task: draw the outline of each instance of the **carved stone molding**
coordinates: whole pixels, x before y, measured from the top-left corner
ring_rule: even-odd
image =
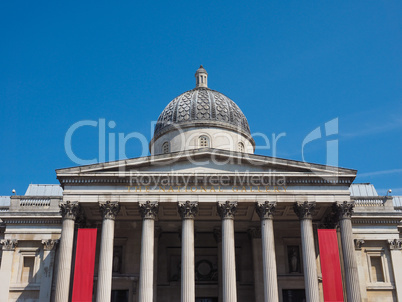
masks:
[[[343,201],[345,202],[337,203],[335,205],[337,214],[339,219],[351,219],[351,217],[354,211],[354,203],[350,201]]]
[[[318,226],[321,229],[336,229],[338,225],[339,221],[337,213],[334,211],[332,211],[326,215],[321,221]]]
[[[257,227],[255,228],[251,228],[247,230],[249,231],[247,231],[250,238],[250,239],[261,238],[261,228]]]
[[[18,240],[16,239],[4,239],[0,241],[0,245],[2,245],[3,252],[4,251],[14,251],[15,249],[18,245]]]
[[[57,238],[56,240],[52,239],[48,239],[46,240],[42,240],[42,243],[44,247],[44,250],[50,251],[54,249],[59,242],[59,241]]]
[[[365,242],[365,240],[361,239],[355,239],[354,241],[355,245],[355,249],[360,250],[362,249],[362,246]]]
[[[193,202],[187,201],[185,202],[179,202],[178,205],[178,210],[180,215],[182,219],[194,219],[194,218],[198,212],[198,202]]]
[[[273,219],[273,217],[276,207],[276,202],[272,202],[266,201],[263,203],[256,203],[256,211],[260,218],[261,219]]]
[[[402,249],[402,239],[395,239],[393,240],[388,240],[389,245],[391,250],[398,250]]]
[[[221,243],[222,241],[222,232],[220,227],[217,227],[213,229],[213,233],[215,240],[217,243]]]
[[[103,219],[107,219],[114,220],[119,212],[120,210],[120,206],[118,202],[109,201],[105,201],[107,202],[99,203],[100,212]]]
[[[147,201],[144,203],[140,203],[139,206],[140,214],[143,219],[155,219],[158,212],[158,203],[156,202]]]
[[[305,202],[296,202],[294,205],[294,211],[299,218],[300,219],[312,219],[313,213],[317,203],[313,202],[303,201]]]
[[[79,214],[80,212],[80,205],[76,202],[67,201],[65,202],[60,204],[59,206],[60,208],[60,212],[63,218],[64,219],[68,219],[75,220]]]
[[[217,207],[218,213],[222,219],[233,219],[237,209],[237,202],[233,202],[227,201],[224,203],[217,202]]]

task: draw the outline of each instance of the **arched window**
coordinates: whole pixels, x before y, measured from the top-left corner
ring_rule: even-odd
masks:
[[[169,153],[169,142],[164,142],[162,146],[162,153],[164,154]]]
[[[200,136],[199,139],[199,145],[201,148],[210,147],[209,139],[208,137],[204,135],[205,136]]]
[[[244,152],[244,144],[242,142],[238,142],[238,151],[240,152]]]

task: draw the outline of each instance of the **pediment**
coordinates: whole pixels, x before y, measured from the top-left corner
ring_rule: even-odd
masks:
[[[229,175],[238,174],[265,175],[282,175],[300,179],[305,177],[318,179],[320,178],[340,178],[349,179],[351,184],[356,175],[356,170],[328,166],[291,160],[276,158],[265,156],[213,149],[199,149],[194,150],[144,157],[70,168],[56,170],[57,176],[60,181],[65,178],[106,177],[117,177],[122,178],[134,175],[161,174],[193,174],[204,175],[225,174]]]

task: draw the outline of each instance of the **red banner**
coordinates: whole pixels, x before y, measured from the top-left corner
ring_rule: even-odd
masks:
[[[337,234],[336,230],[332,229],[318,229],[318,233],[320,256],[322,274],[322,278],[324,299],[325,302],[343,302],[343,292],[341,272],[339,252],[338,247]]]
[[[96,245],[97,229],[78,229],[75,262],[74,278],[73,287],[72,302],[92,302],[93,282],[95,259]]]

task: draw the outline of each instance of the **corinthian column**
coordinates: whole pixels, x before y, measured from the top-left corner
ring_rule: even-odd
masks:
[[[312,221],[312,213],[315,207],[315,202],[310,202],[297,202],[294,206],[294,210],[300,220],[301,226],[301,237],[303,260],[305,287],[306,297],[306,301],[313,302],[319,302],[319,293],[318,280],[316,260],[314,243],[314,239]]]
[[[15,248],[19,245],[17,239],[4,239],[0,241],[0,245],[2,246],[2,255],[0,273],[0,291],[2,298],[3,296],[4,301],[8,301],[10,287],[9,289],[12,270],[13,260]]]
[[[279,302],[278,294],[277,273],[276,263],[275,246],[274,240],[273,219],[273,214],[276,207],[276,203],[272,203],[268,201],[262,204],[256,203],[256,210],[261,220],[261,234],[262,244],[263,266],[264,288],[264,302]]]
[[[115,218],[120,210],[120,206],[117,202],[113,202],[107,201],[107,202],[99,204],[101,214],[103,219],[102,224],[101,243],[99,261],[98,277],[97,292],[97,302],[110,302],[111,298],[112,282],[113,258],[114,229],[115,225]]]
[[[147,201],[147,202],[139,204],[140,209],[140,213],[143,219],[142,230],[140,264],[139,289],[139,302],[153,302],[153,294],[154,252],[154,221],[156,217],[158,210],[158,202],[153,202]]]
[[[67,201],[60,204],[60,212],[63,218],[59,253],[58,266],[55,296],[55,302],[66,302],[69,300],[70,280],[72,260],[72,256],[74,236],[74,223],[79,213],[79,203]]]
[[[361,297],[359,280],[357,263],[354,252],[354,246],[352,228],[351,216],[353,213],[354,203],[345,201],[342,203],[337,203],[336,206],[339,218],[340,231],[341,235],[341,242],[343,254],[344,261],[345,275],[345,283],[347,298],[348,302],[361,302]]]
[[[182,250],[181,273],[181,302],[195,302],[195,271],[194,248],[194,218],[198,211],[198,202],[193,202],[187,201],[184,203],[179,203],[178,208],[180,215],[182,219]]]
[[[234,227],[234,215],[236,211],[237,207],[237,202],[231,202],[227,201],[224,203],[218,203],[218,212],[222,220],[222,272],[223,302],[236,302],[237,300],[236,278],[235,257],[235,250]]]

